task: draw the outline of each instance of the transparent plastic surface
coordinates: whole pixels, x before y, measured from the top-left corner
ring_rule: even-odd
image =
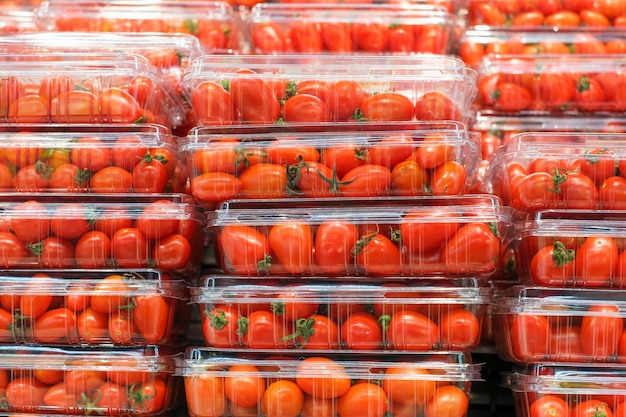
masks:
[[[507,290],[495,299],[494,316],[501,331],[496,334],[496,343],[499,354],[507,360],[519,363],[546,362],[606,363],[613,362],[625,362],[624,327],[625,295],[623,290],[576,289],[516,286]]]
[[[449,53],[454,39],[454,30],[456,21],[453,15],[435,6],[407,4],[400,5],[382,4],[363,5],[335,4],[309,4],[304,11],[301,5],[261,3],[256,5],[246,17],[246,24],[250,34],[253,52],[259,54],[303,53],[384,54],[430,53],[441,54]]]
[[[0,348],[0,372],[6,376],[7,384],[3,397],[7,411],[14,413],[35,413],[41,415],[54,415],[58,414],[81,415],[93,412],[109,415],[158,415],[180,403],[181,381],[174,376],[176,355],[153,348],[107,350],[94,348],[89,350],[12,346]],[[149,395],[150,399],[144,399],[141,395]]]
[[[181,33],[196,36],[205,47],[212,52],[238,51],[241,46],[241,31],[236,14],[231,5],[225,2],[196,0],[184,1],[161,1],[156,4],[151,2],[128,0],[97,1],[85,0],[51,0],[41,2],[35,13],[35,21],[41,28],[50,31],[69,32],[142,32]]]
[[[512,136],[505,145],[496,150],[488,167],[484,178],[482,191],[493,193],[501,197],[504,203],[523,212],[529,212],[546,209],[604,209],[617,210],[626,208],[620,191],[624,186],[623,172],[626,172],[625,137],[623,133],[530,132]]]
[[[2,99],[0,103],[0,123],[36,123],[88,124],[109,123],[158,123],[170,128],[180,125],[185,116],[185,110],[170,85],[165,82],[164,75],[144,57],[128,53],[99,53],[79,52],[71,53],[53,52],[47,53],[42,52],[28,54],[4,53],[0,54],[2,85]]]
[[[238,132],[221,134],[210,133],[201,128],[192,130],[189,136],[181,141],[181,150],[186,157],[191,174],[190,183],[192,194],[199,203],[211,208],[223,200],[237,198],[263,198],[272,199],[292,197],[349,199],[355,197],[374,197],[396,195],[457,195],[467,193],[478,158],[478,144],[465,130],[425,129],[429,126],[416,126],[416,130],[400,130],[356,132],[243,133]]]
[[[626,108],[626,101],[623,97],[626,90],[626,74],[623,69],[623,63],[619,57],[603,54],[526,54],[516,55],[490,55],[484,57],[480,66],[479,93],[477,97],[478,105],[483,113],[515,115],[585,114],[620,115]]]
[[[430,54],[419,54],[411,56],[366,56],[317,54],[248,56],[218,55],[202,57],[193,62],[183,80],[183,88],[196,113],[199,125],[257,124],[295,126],[306,124],[344,123],[358,121],[364,124],[395,121],[462,120],[476,93],[476,71],[466,67],[460,59],[449,56]]]
[[[607,415],[619,415],[626,408],[626,391],[623,386],[626,379],[626,370],[622,365],[614,364],[607,366],[583,364],[537,364],[517,369],[506,375],[504,381],[505,385],[512,389],[517,416],[532,416],[534,411],[540,409],[550,409],[565,415],[580,415],[588,412]]]
[[[424,355],[378,355],[374,358],[364,356],[357,359],[350,355],[290,355],[286,353],[279,356],[249,355],[242,357],[214,353],[204,349],[188,350],[185,361],[178,362],[177,373],[184,376],[187,401],[190,416],[201,416],[209,406],[216,415],[235,416],[230,407],[239,406],[244,400],[249,410],[255,410],[256,414],[297,415],[304,410],[322,408],[330,411],[330,415],[352,413],[356,410],[358,415],[383,415],[394,407],[401,409],[410,416],[418,416],[425,412],[439,414],[442,398],[462,416],[467,415],[469,394],[471,382],[479,379],[479,365],[472,365],[467,362],[468,358],[457,353],[435,353]],[[206,396],[206,387],[211,387],[213,395],[209,403]],[[252,383],[246,384],[239,383],[244,379]],[[282,400],[284,392],[289,401]]]
[[[204,276],[202,287],[192,289],[191,303],[199,306],[205,345],[220,348],[258,349],[274,349],[327,350],[377,351],[390,350],[427,351],[440,350],[469,352],[478,345],[485,304],[490,301],[490,290],[481,287],[478,279],[427,280],[403,280],[391,277],[363,282],[340,281],[326,278],[295,281],[291,278],[275,277],[268,282],[239,277],[212,276]]]
[[[9,321],[7,328],[0,333],[0,343],[12,343],[38,345],[127,346],[163,345],[176,343],[186,330],[187,318],[186,305],[188,298],[185,282],[171,275],[154,270],[139,270],[126,271],[106,270],[54,271],[50,270],[28,271],[13,271],[0,277],[0,289],[3,295],[0,311],[0,315]]]
[[[510,236],[510,212],[500,205],[497,198],[479,195],[459,197],[450,196],[403,199],[386,198],[377,200],[352,198],[341,206],[332,200],[281,200],[274,202],[227,202],[215,211],[207,213],[210,238],[216,243],[219,264],[228,274],[263,275],[393,275],[415,276],[426,275],[455,276],[490,275],[498,271],[500,249]]]
[[[40,126],[25,124],[15,124],[0,127],[0,193],[62,192],[66,193],[131,193],[148,194],[185,191],[188,180],[186,164],[178,150],[177,138],[169,132],[156,125],[141,126],[125,124],[77,126],[71,129],[58,125]]]
[[[174,194],[131,195],[125,194],[94,195],[78,194],[64,194],[61,202],[59,194],[8,194],[0,197],[0,222],[3,226],[0,236],[1,244],[0,268],[10,270],[18,268],[42,268],[59,269],[140,268],[153,267],[191,277],[200,270],[202,251],[194,250],[203,245],[204,239],[202,229],[205,223],[202,213],[197,206],[190,204],[188,197]]]

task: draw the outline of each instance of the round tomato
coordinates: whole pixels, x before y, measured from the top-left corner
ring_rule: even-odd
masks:
[[[288,380],[280,380],[270,383],[263,394],[262,403],[262,407],[263,415],[267,417],[296,417],[299,415],[304,403],[304,394],[297,384]]]
[[[613,414],[608,404],[604,402],[594,399],[591,399],[582,401],[577,405],[571,409],[570,417],[594,417],[598,416],[609,417],[613,417]]]
[[[590,236],[576,249],[575,271],[575,275],[578,282],[587,286],[600,286],[608,284],[615,275],[617,271],[619,256],[619,250],[614,239],[610,237]]]
[[[254,349],[269,349],[282,348],[292,344],[287,338],[288,334],[283,319],[268,311],[257,310],[251,313],[245,318],[242,317],[238,322],[238,334],[242,335],[243,344],[248,347]]]
[[[389,406],[387,395],[383,389],[379,385],[368,382],[359,382],[349,388],[347,393],[340,397],[337,402],[337,413],[339,417],[361,417],[365,416],[372,417],[383,417],[388,410]]]
[[[148,266],[148,245],[147,238],[139,229],[132,227],[117,230],[111,239],[112,254],[115,261],[119,266],[129,268],[138,268]]]
[[[265,390],[265,382],[262,376],[259,376],[259,370],[256,366],[243,364],[239,365],[236,364],[229,367],[228,370],[229,375],[224,380],[224,391],[227,398],[235,405],[241,407],[253,407],[260,403]]]
[[[431,400],[426,404],[425,417],[462,417],[466,415],[469,407],[469,399],[467,394],[462,389],[455,385],[447,385],[437,388]]]
[[[220,348],[225,348],[234,347],[239,345],[238,325],[239,317],[239,311],[233,307],[225,305],[215,305],[213,309],[204,311],[202,319],[202,328],[204,339],[208,346],[212,346]]]
[[[303,392],[315,398],[331,399],[340,397],[347,393],[351,385],[351,379],[343,366],[332,359],[324,357],[311,356],[299,361],[296,372],[296,382]]]

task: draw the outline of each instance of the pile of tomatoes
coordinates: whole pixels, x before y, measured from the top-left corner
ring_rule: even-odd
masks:
[[[330,5],[324,5],[317,9],[312,5],[304,16],[301,7],[291,8],[287,5],[264,4],[255,7],[247,21],[252,51],[259,54],[296,53],[336,53],[340,54],[363,53],[429,53],[444,54],[448,52],[452,43],[454,24],[453,16],[435,8],[430,9],[393,6],[389,8],[384,5],[377,5],[367,8],[359,5],[358,9],[345,5],[335,8]],[[328,15],[334,15],[335,19],[329,20]]]
[[[77,351],[41,348],[31,351],[19,351],[9,348],[1,348],[2,367],[0,371],[0,389],[3,399],[3,407],[9,412],[72,415],[88,415],[95,413],[102,415],[155,415],[167,410],[168,406],[174,399],[175,381],[172,376],[173,356],[161,355],[161,360],[157,361],[151,349],[138,350],[132,356],[126,351],[98,351],[77,353]]]
[[[494,31],[486,34],[482,31],[466,32],[459,46],[458,53],[465,63],[471,66],[476,66],[480,64],[485,56],[494,55],[547,54],[622,54],[626,52],[626,38],[623,31],[604,33],[578,33],[562,32],[540,33],[533,32],[520,34],[507,31]]]
[[[542,27],[563,29],[570,28],[589,27],[593,28],[622,27],[626,26],[626,2],[619,0],[546,0],[539,2],[532,2],[521,0],[470,0],[468,9],[469,13],[468,19],[471,26],[481,25],[496,26],[509,26],[520,30],[530,28]]]
[[[31,132],[28,125],[20,125],[25,131],[14,133],[0,133],[0,140],[12,145],[0,147],[0,191],[6,193],[54,192],[59,193],[139,193],[144,194],[183,190],[187,180],[186,165],[180,161],[174,137],[166,134],[105,132],[95,133],[68,132],[61,135],[59,131]]]
[[[559,306],[552,304],[543,307],[543,312],[532,310],[529,306],[527,312],[522,302],[539,301],[542,297],[529,297],[521,300],[518,306],[511,306],[507,312],[505,306],[496,306],[496,318],[502,329],[501,334],[495,336],[500,340],[497,344],[500,354],[511,361],[524,363],[535,362],[575,362],[579,363],[600,362],[626,362],[626,331],[624,331],[624,317],[620,312],[623,307],[622,303],[605,300],[585,300],[588,294],[583,293],[572,296],[578,298],[579,304],[575,305],[563,297],[563,305]],[[573,311],[563,306],[569,306]],[[520,311],[513,311],[516,307]]]
[[[501,196],[505,203],[521,211],[532,211],[557,208],[586,210],[597,209],[622,210],[626,208],[623,196],[626,185],[626,162],[610,148],[589,149],[583,154],[573,154],[563,157],[546,155],[528,159],[519,154],[517,158],[510,154],[498,159],[499,165],[488,168],[487,183],[493,186],[493,192]],[[493,173],[493,178],[489,173]]]
[[[620,69],[615,67],[610,55],[600,56],[566,55],[556,58],[550,55],[513,55],[511,56],[486,56],[482,62],[482,66],[492,70],[482,72],[479,82],[479,92],[478,97],[482,110],[487,111],[515,114],[527,112],[539,114],[561,114],[569,112],[590,113],[618,113],[626,110],[626,76]]]
[[[65,272],[68,278],[81,278],[76,280],[52,277],[49,273],[34,273],[30,276],[21,276],[0,278],[0,288],[2,292],[0,299],[0,342],[5,343],[67,345],[101,345],[111,343],[121,346],[140,345],[163,345],[174,341],[182,327],[183,310],[182,303],[186,296],[185,286],[182,281],[172,281],[160,284],[159,279],[169,279],[165,274],[161,275],[149,272],[143,274],[133,271],[95,275],[92,279],[82,278],[88,274]]]
[[[194,109],[198,124],[204,125],[259,124],[314,124],[356,122],[367,122],[453,120],[461,121],[463,117],[463,103],[457,103],[458,97],[451,97],[439,91],[426,91],[416,99],[412,99],[409,94],[397,91],[379,91],[375,93],[369,92],[365,83],[348,79],[339,79],[331,81],[315,80],[292,81],[285,77],[277,76],[271,79],[266,75],[247,69],[240,69],[227,80],[194,80],[186,76],[183,83]],[[463,97],[464,91],[458,91],[459,96]],[[373,78],[371,82],[379,82]],[[459,84],[459,89],[465,88]]]
[[[442,212],[437,211],[442,207],[432,208],[427,211],[406,209],[394,220],[381,219],[378,224],[375,219],[376,211],[369,212],[370,220],[366,222],[351,220],[350,212],[355,208],[346,207],[343,211],[317,210],[318,221],[304,222],[293,213],[284,221],[268,218],[260,220],[259,225],[231,221],[209,220],[209,226],[213,228],[220,265],[228,274],[259,275],[367,275],[405,275],[412,276],[433,275],[454,276],[475,274],[482,276],[491,275],[499,269],[500,253],[509,234],[509,223],[506,214],[493,212],[480,220],[485,213],[471,212],[459,215],[443,208]]]
[[[450,380],[444,369],[454,364],[407,357],[406,361],[385,359],[369,360],[366,356],[361,360],[347,360],[341,357],[307,355],[298,359],[278,355],[256,359],[218,358],[199,361],[196,365],[207,366],[202,370],[191,366],[185,382],[189,410],[192,415],[216,416],[225,415],[240,415],[276,417],[296,417],[301,415],[358,416],[382,417],[391,413],[396,416],[415,416],[436,417],[449,414],[452,409],[457,416],[466,415],[469,404],[468,397],[469,383]],[[467,365],[456,365],[463,368]]]
[[[377,285],[339,284],[332,285],[300,284],[275,285],[262,283],[256,286],[234,284],[225,289],[207,286],[192,297],[192,302],[200,305],[204,339],[207,346],[222,348],[255,349],[358,350],[376,351],[381,350],[428,351],[435,350],[470,351],[478,345],[483,308],[486,297],[476,288],[450,286],[400,283],[392,282]]]
[[[372,197],[394,195],[455,195],[466,193],[478,152],[476,144],[461,131],[433,130],[422,134],[418,132],[396,133],[365,133],[301,134],[293,135],[277,134],[255,135],[255,141],[243,141],[247,136],[197,136],[183,142],[181,149],[189,162],[192,194],[200,204],[212,207],[224,200],[235,198],[258,198],[271,199],[293,197],[318,198],[331,198]]]
[[[2,204],[3,208],[0,224],[0,267],[4,269],[27,268],[73,269],[77,268],[92,269],[116,267],[125,268],[138,268],[155,267],[184,274],[197,271],[201,254],[191,249],[196,245],[202,244],[204,238],[201,229],[203,223],[199,213],[194,206],[176,203],[166,198],[149,201],[117,203],[113,202],[80,202],[80,200],[54,203],[50,202],[55,196],[51,196]]]

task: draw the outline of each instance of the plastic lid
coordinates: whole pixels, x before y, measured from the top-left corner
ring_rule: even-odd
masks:
[[[389,369],[419,368],[431,372],[411,373],[411,378],[415,380],[458,381],[481,381],[480,364],[471,364],[469,355],[458,352],[425,352],[421,353],[395,354],[391,355],[380,354],[375,357],[359,356],[355,357],[354,353],[340,353],[323,356],[334,360],[337,365],[344,367],[351,379],[382,380],[389,378],[397,379],[397,374],[393,373],[385,374],[382,370]],[[285,359],[269,359],[262,354],[256,355],[252,354],[242,357],[237,355],[217,354],[210,348],[189,348],[185,354],[185,360],[177,360],[177,375],[192,376],[209,372],[216,376],[230,376],[229,367],[238,364],[254,365],[260,369],[252,374],[260,376],[287,378],[304,375],[314,377],[320,377],[319,373],[313,368],[309,370],[302,369],[298,370],[298,365],[304,358],[318,356],[314,353],[298,351],[297,353],[286,351],[280,355]]]
[[[577,364],[533,364],[505,375],[503,385],[517,392],[536,392],[562,394],[593,395],[606,394],[622,396],[626,395],[626,388],[624,388],[626,381],[626,368],[622,365],[613,363],[607,364],[595,364],[591,366],[587,364],[575,363]]]
[[[273,277],[272,282],[283,282],[283,284],[266,284],[253,281],[246,277],[208,276],[202,278],[203,287],[191,288],[191,303],[261,303],[274,302],[279,296],[281,301],[299,303],[315,302],[321,304],[351,303],[360,304],[388,303],[414,305],[427,304],[484,304],[491,300],[489,288],[479,287],[478,279],[472,278],[446,279],[445,285],[441,285],[441,281],[433,280],[412,281],[409,285],[385,286],[380,284],[400,281],[388,276],[377,282],[357,283],[328,282],[326,278],[324,283],[321,279],[307,277],[308,282],[294,283],[292,278]],[[393,298],[387,297],[386,292],[393,293]]]
[[[207,213],[209,226],[223,226],[234,222],[249,225],[262,225],[292,222],[296,220],[303,222],[320,223],[325,220],[348,219],[354,223],[372,224],[378,222],[383,224],[415,221],[422,223],[427,221],[442,222],[508,222],[511,218],[511,214],[507,207],[499,206],[499,198],[483,195],[473,195],[469,196],[434,196],[407,198],[393,198],[375,199],[369,204],[369,199],[355,199],[342,205],[336,204],[336,200],[328,199],[312,199],[304,204],[297,200],[281,199],[269,201],[257,200],[233,200],[222,203],[218,209]],[[427,214],[413,219],[406,217],[408,213],[421,213]],[[433,206],[437,215],[429,217],[428,213],[433,213]],[[450,213],[450,216],[442,216],[441,213]],[[356,204],[359,210],[353,210]]]

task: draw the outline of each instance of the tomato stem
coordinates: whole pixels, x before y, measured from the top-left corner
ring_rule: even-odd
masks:
[[[560,267],[565,265],[575,260],[575,252],[572,248],[568,250],[564,244],[561,241],[555,240],[553,246],[553,252],[552,259],[556,266]]]
[[[210,321],[210,327],[218,330],[222,330],[229,322],[224,311],[222,310],[216,310],[217,314],[216,314],[211,311],[205,310],[204,315],[208,317]]]
[[[247,333],[249,326],[249,322],[248,318],[244,317],[242,317],[237,320],[237,325],[236,334],[241,337],[242,337]]]
[[[382,329],[384,333],[386,333],[389,326],[389,324],[391,320],[391,316],[389,315],[381,315],[378,319],[378,323],[380,324]]]
[[[91,415],[91,413],[95,411],[99,414],[103,414],[97,408],[98,403],[102,397],[102,393],[99,389],[95,390],[96,394],[95,400],[91,401],[83,391],[80,395],[81,401],[78,401],[77,404],[78,407],[83,409],[86,416]]]
[[[280,339],[282,341],[288,341],[300,338],[302,338],[302,342],[300,346],[304,346],[308,343],[309,338],[315,334],[315,328],[314,330],[315,322],[315,318],[304,319],[306,318],[297,319],[295,323],[296,331],[292,334],[285,336]]]
[[[271,303],[270,304],[270,310],[276,315],[280,316],[284,315],[285,309],[285,303],[276,301]]]
[[[141,411],[145,410],[145,401],[155,398],[157,394],[156,392],[150,395],[143,393],[143,388],[141,383],[134,383],[128,390],[128,396],[130,404],[132,404],[132,410],[137,411]]]
[[[272,265],[272,256],[268,254],[265,254],[262,260],[260,260],[257,264],[257,271],[259,272],[263,272],[267,273]]]
[[[51,176],[54,171],[54,168],[42,161],[38,160],[35,164],[35,169],[37,173],[41,175],[44,179],[50,179]]]

